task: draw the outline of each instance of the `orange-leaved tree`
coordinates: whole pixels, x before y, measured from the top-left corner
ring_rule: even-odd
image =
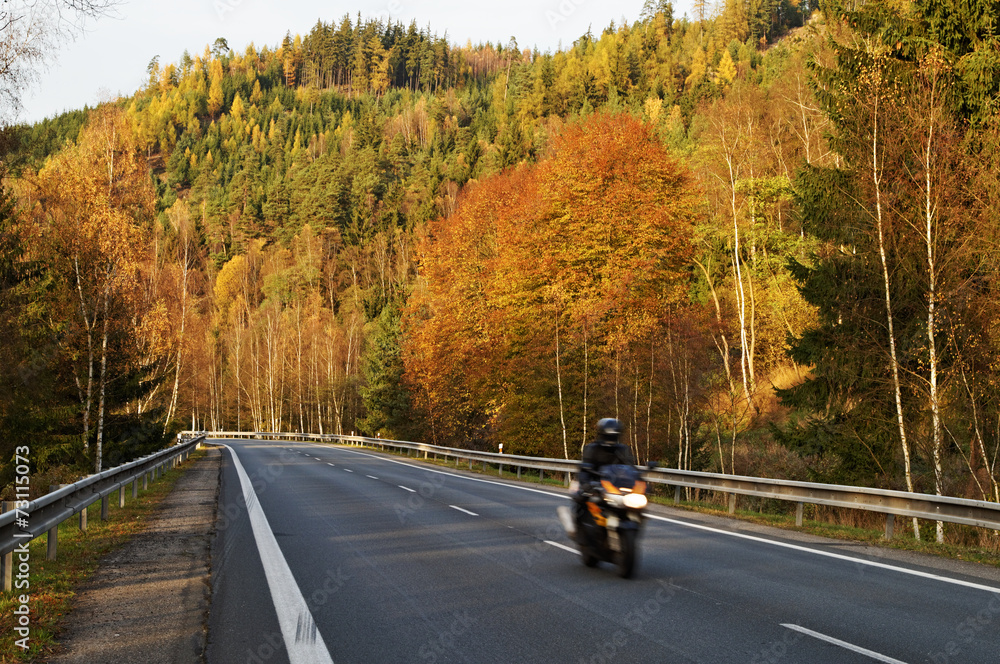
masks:
[[[647,125],[630,116],[599,113],[567,126],[553,141],[548,156],[535,166],[520,166],[472,186],[461,197],[456,213],[432,223],[420,248],[421,271],[406,323],[406,375],[435,440],[455,444],[504,442],[507,450],[570,456],[570,431],[582,420],[585,437],[589,418],[599,410],[624,416],[620,401],[630,402],[632,430],[638,429],[638,384],[647,385],[650,400],[654,378],[648,350],[662,330],[668,307],[684,299],[696,202],[689,174],[660,144]],[[630,440],[638,451],[635,433]]]

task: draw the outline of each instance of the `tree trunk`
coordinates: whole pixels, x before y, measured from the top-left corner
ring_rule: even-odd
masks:
[[[884,294],[890,350],[890,359],[898,426],[904,459],[904,471],[908,491],[913,493],[914,487],[912,479],[910,449],[906,433],[903,407],[899,366],[897,355],[890,287],[890,279],[885,244],[881,189],[882,179],[882,167],[880,163],[880,120],[881,89],[877,89],[874,101],[871,173],[875,196],[875,215],[879,252],[883,276]],[[913,518],[912,522],[915,539],[920,540],[919,525],[917,519]]]
[[[99,398],[97,432],[95,451],[95,473],[100,473],[102,469],[104,414],[105,414],[105,399],[107,376],[106,368],[107,362],[107,350],[109,331],[109,309],[108,305],[110,286],[110,274],[105,287],[103,302],[103,311],[104,317],[102,341],[101,368],[99,382]]]
[[[936,86],[936,77],[932,84],[927,135],[923,158],[924,176],[924,203],[925,239],[928,275],[928,311],[927,326],[929,370],[929,393],[932,422],[932,454],[935,477],[935,493],[939,496],[943,494],[942,442],[943,440],[938,389],[938,359],[936,347],[936,324],[937,282],[938,277],[935,252],[936,244],[936,224],[935,193],[932,182],[933,156],[933,147],[935,138]],[[944,522],[936,521],[936,541],[941,544],[944,540]]]
[[[74,266],[80,303],[81,314],[86,332],[87,338],[87,382],[86,389],[81,391],[83,410],[83,448],[84,454],[89,453],[89,423],[92,406],[94,362],[93,329],[96,320],[91,320],[87,311],[86,302],[83,290],[78,257],[74,255]]]
[[[556,364],[557,383],[560,413],[560,417],[565,460],[569,458],[568,454],[567,431],[563,400],[563,394],[561,376],[561,364],[560,353],[561,355],[559,328],[559,314],[557,313],[555,329],[556,355],[555,354]]]
[[[584,374],[583,397],[583,423],[581,449],[581,453],[587,442],[588,428],[588,397],[589,375],[589,353],[588,324],[585,318],[584,323]]]
[[[167,434],[171,420],[176,410],[179,388],[179,379],[181,372],[183,351],[185,338],[186,316],[187,285],[189,272],[189,244],[186,237],[182,237],[184,247],[182,273],[181,316],[175,372],[175,377],[173,385],[171,398],[164,424],[163,436]],[[179,226],[181,233],[185,232],[184,228]]]

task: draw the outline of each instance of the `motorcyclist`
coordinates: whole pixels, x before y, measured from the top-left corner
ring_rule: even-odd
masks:
[[[600,473],[603,466],[617,464],[634,465],[634,460],[629,447],[619,441],[623,429],[622,422],[613,418],[603,418],[597,423],[595,440],[585,446],[583,450],[581,468],[577,477],[579,486],[574,498],[576,520],[582,516],[587,501],[592,494],[595,486],[600,484]]]

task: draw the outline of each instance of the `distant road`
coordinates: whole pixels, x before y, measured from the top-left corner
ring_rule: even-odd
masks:
[[[560,490],[506,483],[357,449],[284,442],[217,441],[230,446],[239,463],[226,453],[219,506],[220,529],[213,551],[213,598],[209,623],[208,664],[311,662],[359,663],[446,662],[785,663],[916,662],[981,664],[1000,661],[1000,577],[996,569],[890,552],[872,554],[870,548],[657,508],[640,541],[641,558],[635,580],[621,580],[610,566],[587,570],[560,529],[554,509],[569,502]],[[253,485],[248,511],[242,487]]]

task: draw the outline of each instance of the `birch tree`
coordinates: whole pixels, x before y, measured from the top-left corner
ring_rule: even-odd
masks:
[[[58,154],[38,173],[39,205],[42,221],[47,227],[46,237],[52,244],[52,252],[61,261],[72,287],[73,308],[78,311],[86,350],[75,374],[81,403],[83,451],[89,451],[91,417],[95,418],[96,433],[94,455],[95,473],[102,469],[107,389],[109,381],[115,377],[109,374],[109,339],[114,325],[120,324],[121,315],[110,307],[113,300],[130,308],[137,306],[136,294],[142,292],[137,281],[146,221],[153,213],[153,194],[145,162],[136,148],[128,122],[119,110],[106,105],[93,113],[77,144]]]

